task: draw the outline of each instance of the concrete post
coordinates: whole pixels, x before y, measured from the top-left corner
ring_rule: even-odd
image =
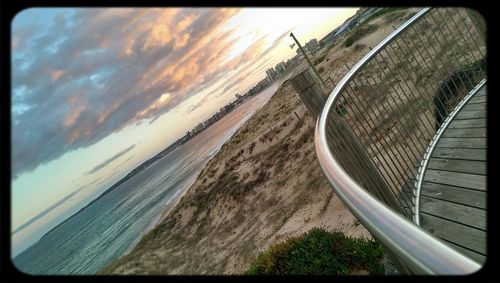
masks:
[[[308,110],[313,116],[316,119],[323,108],[326,102],[327,98],[327,94],[323,88],[321,83],[319,83],[314,71],[310,68],[308,68],[303,71],[295,76],[291,80],[292,85],[307,108]]]
[[[301,45],[292,32],[291,31],[290,35],[294,40],[305,57],[310,66],[319,79],[324,83],[324,82],[321,76],[314,66],[311,61],[307,55],[307,54]]]

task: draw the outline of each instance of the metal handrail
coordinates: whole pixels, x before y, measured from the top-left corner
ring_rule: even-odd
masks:
[[[403,262],[407,264],[410,269],[417,274],[470,274],[480,269],[480,265],[452,249],[405,218],[396,213],[373,197],[368,193],[344,171],[337,161],[333,158],[328,148],[324,129],[326,120],[321,115],[317,122],[315,134],[315,145],[318,159],[324,173],[337,194],[355,216],[384,246],[388,247],[401,258]]]
[[[335,112],[335,104],[348,84],[364,66],[399,35],[419,19],[430,12],[431,8],[425,8],[411,18],[382,41],[366,55],[344,76],[331,93],[317,121],[315,132],[315,146],[318,160],[325,175],[335,191],[350,210],[384,247],[388,248],[411,272],[418,274],[468,274],[477,271],[481,266],[467,257],[459,253],[410,221],[382,202],[371,194],[350,175],[341,164],[345,161],[335,159],[329,144],[327,124],[332,121],[328,114]]]

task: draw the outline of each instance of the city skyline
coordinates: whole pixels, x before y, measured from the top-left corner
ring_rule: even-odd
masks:
[[[122,8],[49,9],[32,8],[19,13],[12,22],[12,185],[11,189],[13,245],[36,238],[74,213],[131,170],[172,143],[200,122],[205,120],[234,98],[236,93],[245,93],[264,77],[267,69],[295,55],[295,50],[291,50],[289,34],[292,30],[304,43],[313,38],[319,39],[354,14],[357,8],[285,9],[129,9]]]

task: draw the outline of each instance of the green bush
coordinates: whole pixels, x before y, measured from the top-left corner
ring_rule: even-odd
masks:
[[[316,62],[315,60],[315,65],[317,65],[324,61],[325,57],[326,59],[327,54],[322,55],[321,57],[317,58]]]
[[[297,238],[292,238],[285,242],[273,245],[266,251],[258,255],[246,273],[250,275],[348,275],[355,271],[362,270],[368,271],[371,274],[383,274],[384,268],[382,263],[383,251],[380,244],[374,241],[363,238],[351,238],[339,231],[329,232],[323,228],[315,228]]]
[[[352,33],[345,41],[344,45],[346,46],[344,47],[350,47],[355,42],[368,34],[372,33],[373,32],[378,29],[378,26],[374,24],[370,25],[363,25],[356,28]]]
[[[319,73],[322,73],[324,71],[324,67],[320,67],[318,70]]]
[[[398,11],[406,10],[409,8],[401,7],[391,7],[389,8],[385,8],[374,13],[367,18],[363,24],[367,23],[381,16]]]
[[[352,46],[353,42],[354,44],[355,38],[351,36],[352,37],[347,38],[344,45],[346,46],[344,47],[348,47]]]

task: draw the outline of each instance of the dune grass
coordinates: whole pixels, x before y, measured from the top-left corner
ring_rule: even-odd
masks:
[[[375,31],[379,28],[379,26],[375,24],[371,24],[369,25],[364,25],[359,27],[354,30],[352,34],[348,37],[344,43],[344,47],[349,47],[353,45],[354,43],[368,34],[369,34]]]
[[[351,238],[339,231],[330,232],[323,228],[314,228],[300,237],[288,239],[288,241],[270,246],[266,251],[258,255],[246,273],[248,275],[349,275],[356,272],[363,271],[373,274],[383,274],[384,268],[382,261],[383,257],[383,251],[380,244],[374,241],[363,238]]]

